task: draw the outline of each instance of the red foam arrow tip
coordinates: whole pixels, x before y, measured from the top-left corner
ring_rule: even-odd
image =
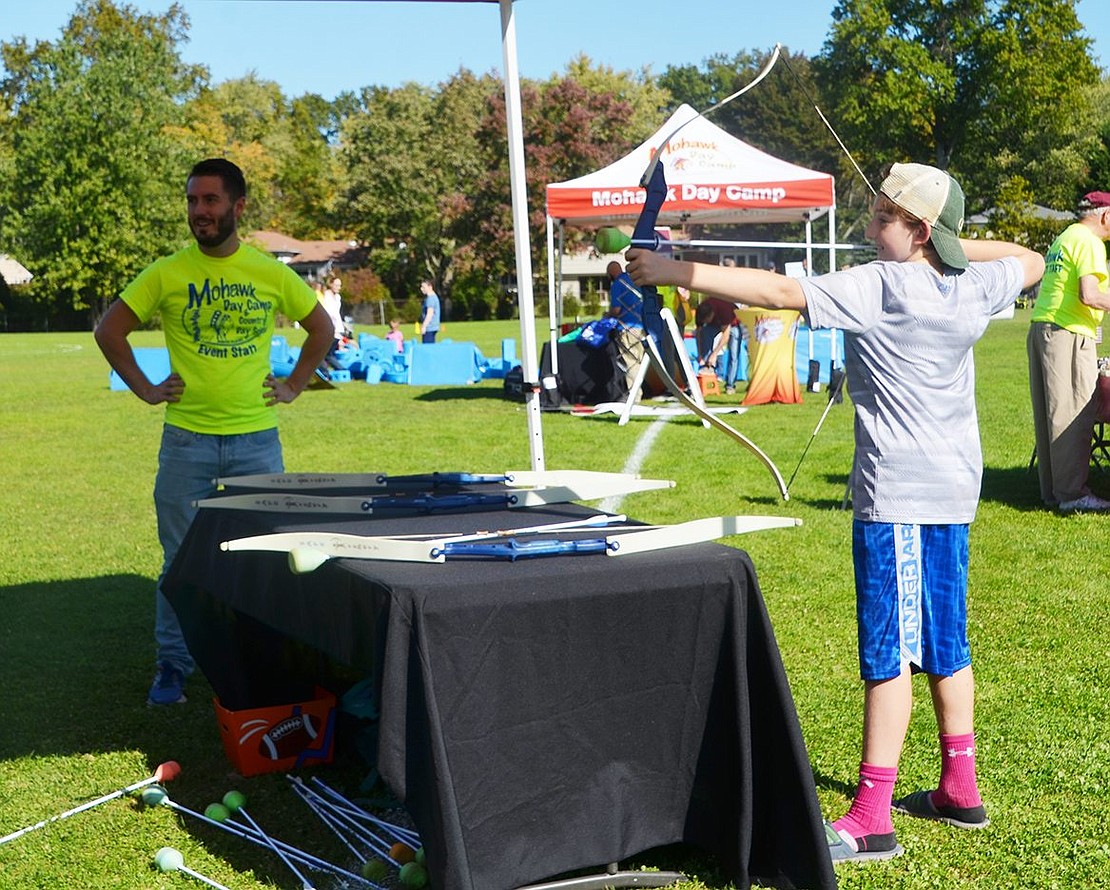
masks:
[[[181,771],[180,765],[175,761],[171,760],[163,763],[158,766],[154,773],[154,777],[157,782],[167,782],[171,781],[179,775]]]

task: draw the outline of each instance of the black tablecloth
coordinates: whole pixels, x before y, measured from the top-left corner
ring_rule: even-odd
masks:
[[[413,817],[425,845],[432,885],[443,890],[499,890],[613,862],[655,847],[684,841],[713,852],[739,888],[757,882],[783,887],[835,888],[810,767],[769,619],[747,554],[728,546],[704,544],[621,558],[600,555],[551,557],[510,563],[483,560],[425,564],[332,560],[310,575],[291,575],[284,553],[220,552],[218,542],[251,534],[307,528],[368,534],[516,527],[581,516],[586,509],[572,505],[560,508],[347,521],[221,510],[200,511],[164,584],[199,664],[223,701],[261,705],[275,677],[294,672],[274,641],[291,640],[376,678],[381,696],[379,771]]]

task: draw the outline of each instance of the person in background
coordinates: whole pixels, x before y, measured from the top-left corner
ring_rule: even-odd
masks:
[[[686,327],[694,318],[694,311],[691,306],[690,297],[690,291],[682,287],[675,287],[675,308],[674,313],[680,333],[684,333]]]
[[[739,373],[741,345],[746,333],[744,326],[740,323],[734,311],[728,330],[727,341],[726,345],[728,358],[725,380],[725,394],[735,394],[735,384]],[[736,267],[736,260],[731,257],[724,257],[721,264],[726,267]],[[732,306],[733,311],[738,307]]]
[[[404,337],[402,332],[400,319],[394,318],[389,321],[389,331],[386,335],[386,339],[395,344],[397,353],[404,353]]]
[[[1019,292],[1041,278],[1045,262],[1039,254],[1013,243],[959,237],[965,201],[959,184],[943,171],[924,164],[892,164],[884,172],[865,234],[877,247],[878,260],[847,270],[798,280],[766,271],[670,261],[652,251],[628,250],[629,272],[638,284],[678,284],[737,303],[803,312],[812,328],[845,330],[847,384],[855,410],[855,457],[850,477],[853,508],[852,550],[854,559],[860,672],[864,685],[863,741],[857,792],[847,813],[827,827],[833,862],[887,859],[901,854],[891,815],[893,811],[969,829],[985,827],[989,821],[977,785],[973,718],[974,688],[966,615],[970,524],[977,509],[982,473],[982,458],[976,412],[973,348],[995,313],[1012,305]],[[938,786],[892,800],[898,765],[912,710],[912,672],[926,672],[939,734],[940,772]]]
[[[716,371],[720,356],[727,351],[728,365],[725,373],[726,383],[726,393],[734,393],[738,374],[740,330],[736,315],[737,304],[710,296],[703,296],[695,310],[696,332],[699,366]],[[735,353],[732,346],[735,340],[736,346]]]
[[[1097,406],[1094,398],[1097,384],[1097,339],[1104,312],[1110,308],[1110,297],[1107,293],[1108,269],[1105,243],[1110,237],[1110,192],[1090,192],[1079,201],[1079,220],[1063,231],[1050,246],[1046,259],[1046,270],[1032,312],[1027,344],[1040,494],[1044,503],[1064,513],[1110,511],[1110,502],[1093,494],[1088,486],[1092,438]]]
[[[158,532],[164,559],[156,593],[155,628],[157,672],[146,701],[153,706],[185,702],[184,682],[195,666],[173,609],[160,586],[196,513],[195,502],[216,493],[216,478],[246,474],[281,472],[283,465],[276,405],[293,402],[306,387],[332,342],[333,326],[311,288],[287,265],[239,240],[238,223],[246,203],[247,185],[240,168],[224,158],[211,158],[195,164],[184,183],[189,224],[195,243],[146,267],[110,306],[95,329],[95,340],[108,361],[136,396],[151,405],[165,404],[165,418],[154,491]],[[152,382],[139,366],[128,338],[137,328],[157,314],[161,317],[172,370],[164,380]],[[298,321],[308,335],[289,378],[276,380],[269,366],[270,345],[277,313]]]
[[[422,307],[422,317],[418,327],[423,343],[434,343],[440,327],[440,315],[441,305],[432,280],[425,280],[421,282],[420,289],[423,296]]]
[[[342,367],[338,357],[339,348],[346,334],[346,328],[342,316],[341,279],[333,276],[330,280],[327,288],[317,295],[320,300],[333,326],[333,341],[325,358],[326,366],[334,368]]]

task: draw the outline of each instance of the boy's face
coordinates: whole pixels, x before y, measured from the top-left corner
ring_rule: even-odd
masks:
[[[880,196],[873,205],[871,218],[865,230],[865,237],[876,245],[879,260],[902,262],[908,261],[920,253],[924,244],[928,240],[927,227],[921,223],[914,225],[908,222],[889,201]]]

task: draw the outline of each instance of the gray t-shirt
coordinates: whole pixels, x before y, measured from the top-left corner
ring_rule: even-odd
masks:
[[[845,332],[847,387],[855,408],[855,455],[851,479],[854,516],[862,520],[896,523],[961,524],[973,521],[980,493],[982,461],[975,403],[973,345],[983,335],[991,315],[1012,303],[1022,288],[1022,267],[1015,258],[973,263],[963,273],[938,276],[928,264],[879,261],[801,281],[812,328],[839,328]]]

